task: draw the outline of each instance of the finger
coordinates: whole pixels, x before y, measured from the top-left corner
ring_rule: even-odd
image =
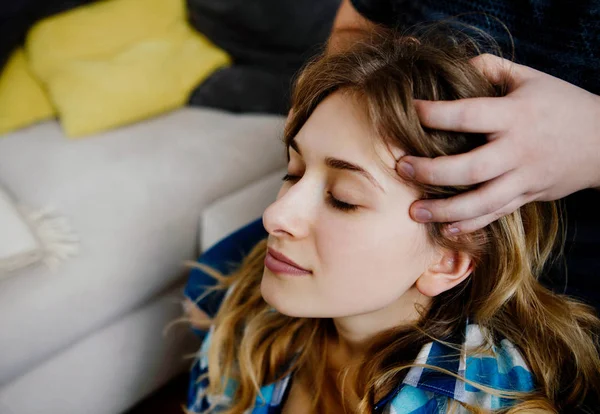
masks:
[[[431,101],[415,100],[416,109],[422,125],[429,128],[451,131],[474,133],[492,133],[507,130],[513,118],[510,97],[482,97],[480,98],[470,98],[451,101]]]
[[[444,234],[449,237],[459,234],[468,234],[483,228],[503,217],[512,213],[528,202],[524,197],[518,197],[507,205],[492,213],[472,219],[450,224],[444,229]]]
[[[506,205],[516,198],[527,192],[524,186],[516,172],[511,172],[484,184],[479,188],[447,199],[425,200],[416,201],[411,207],[410,212],[413,219],[419,222],[444,222],[448,223],[474,219],[492,213]]]
[[[407,156],[401,157],[396,166],[398,174],[425,184],[447,186],[457,186],[477,184],[491,180],[504,174],[516,167],[517,159],[513,156],[514,150],[508,140],[499,139],[490,142],[469,152],[451,156],[443,156],[432,159],[419,157]]]
[[[479,70],[483,73],[486,78],[493,84],[498,85],[505,83],[513,86],[522,80],[526,67],[515,63],[509,60],[490,54],[486,53],[471,59],[471,63]]]

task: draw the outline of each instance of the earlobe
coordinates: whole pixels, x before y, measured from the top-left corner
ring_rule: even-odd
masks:
[[[417,280],[415,285],[418,291],[422,294],[429,297],[434,297],[456,286],[465,280],[471,274],[473,262],[471,256],[464,252],[444,250],[428,268]]]

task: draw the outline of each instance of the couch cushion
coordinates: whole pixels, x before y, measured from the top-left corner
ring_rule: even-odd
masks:
[[[181,285],[177,285],[155,299],[107,326],[97,330],[72,346],[64,349],[6,386],[0,388],[0,414],[110,414],[123,413],[136,403],[162,386],[177,374],[189,369],[192,362],[189,356],[196,352],[200,345],[184,324],[176,326],[164,333],[164,327],[181,317]],[[176,410],[163,414],[179,414],[184,412]]]
[[[94,3],[43,20],[32,28],[27,39],[27,51],[32,70],[43,83],[59,113],[63,127],[68,136],[81,136],[127,124],[182,106],[187,100],[191,91],[203,80],[217,69],[229,63],[228,55],[187,25],[184,0],[114,0]]]
[[[241,227],[262,216],[265,209],[274,201],[281,186],[285,170],[283,169],[268,175],[258,181],[220,199],[211,204],[203,211],[200,226],[200,241],[201,253],[211,247],[217,242]]]
[[[81,240],[81,254],[63,265],[56,275],[41,267],[19,271],[16,276],[0,282],[0,350],[0,385],[29,369],[44,358],[138,306],[172,283],[182,272],[181,261],[195,258],[197,250],[197,225],[202,209],[212,202],[285,165],[284,148],[278,139],[281,134],[282,118],[270,116],[239,116],[208,110],[186,108],[162,117],[79,141],[65,140],[56,122],[48,122],[0,138],[0,178],[23,203],[36,206],[53,205],[70,219]]]
[[[32,74],[28,65],[24,51],[20,48],[13,53],[4,70],[0,70],[0,134],[2,134],[39,121],[49,119],[54,116],[55,111],[42,86]]]

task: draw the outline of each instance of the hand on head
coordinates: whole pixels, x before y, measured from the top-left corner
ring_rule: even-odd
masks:
[[[508,79],[508,95],[498,98],[476,98],[453,101],[417,101],[417,110],[423,126],[436,129],[487,134],[489,143],[468,153],[431,159],[407,156],[398,161],[397,170],[401,176],[410,177],[427,184],[456,186],[480,184],[477,189],[448,199],[416,201],[411,208],[411,215],[417,222],[446,222],[448,234],[468,233],[477,230],[533,201],[549,201],[559,199],[582,189],[600,187],[600,97],[552,76],[486,53],[473,59],[473,64],[480,69],[491,82],[498,84]]]

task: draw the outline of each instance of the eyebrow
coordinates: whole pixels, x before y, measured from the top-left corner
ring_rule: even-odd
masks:
[[[375,186],[385,193],[385,191],[383,188],[371,174],[363,168],[358,165],[345,160],[338,159],[333,157],[327,157],[325,160],[325,164],[330,168],[338,170],[344,170],[353,172],[357,172],[366,178]],[[299,146],[295,140],[291,140],[289,145],[293,149],[300,155],[302,156]]]

